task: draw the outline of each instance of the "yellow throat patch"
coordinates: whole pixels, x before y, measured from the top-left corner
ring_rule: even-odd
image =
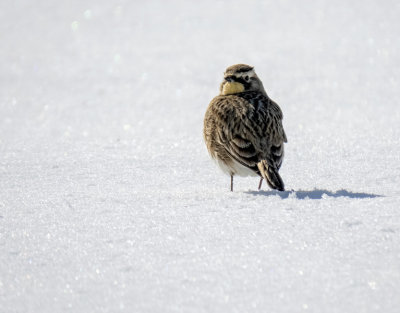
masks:
[[[244,85],[238,82],[228,82],[223,85],[222,95],[227,95],[239,93],[244,91]]]

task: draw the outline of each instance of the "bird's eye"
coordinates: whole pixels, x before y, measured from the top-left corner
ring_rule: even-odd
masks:
[[[245,80],[248,81],[249,81],[249,76],[245,76]]]

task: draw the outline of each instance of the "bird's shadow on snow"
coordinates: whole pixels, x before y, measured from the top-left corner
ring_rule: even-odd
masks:
[[[278,196],[284,199],[290,198],[301,199],[321,199],[329,197],[337,198],[340,197],[344,197],[356,199],[374,198],[379,197],[384,197],[381,195],[373,194],[357,192],[351,192],[344,189],[339,190],[334,192],[328,190],[322,189],[315,189],[310,191],[302,191],[304,190],[294,191],[295,190],[281,192],[273,190],[269,191],[250,191],[245,193],[260,196]]]

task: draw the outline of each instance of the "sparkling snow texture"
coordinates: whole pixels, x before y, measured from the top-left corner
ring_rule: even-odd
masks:
[[[400,108],[400,2],[396,1],[110,1],[4,1],[0,5],[0,312],[304,312],[400,312]],[[203,116],[209,101],[216,95],[225,67],[237,63],[253,64],[270,97],[280,105],[284,113],[284,125],[289,140],[281,173],[289,192],[257,191],[258,178],[235,178],[233,193],[229,192],[229,177],[222,174],[209,158],[202,137]]]

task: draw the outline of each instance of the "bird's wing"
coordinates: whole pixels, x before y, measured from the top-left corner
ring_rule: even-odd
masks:
[[[279,169],[283,159],[283,143],[287,141],[285,133],[282,124],[283,115],[278,105],[268,98],[260,94],[246,94],[239,96],[229,96],[229,105],[223,105],[224,109],[219,113],[219,119],[222,124],[219,130],[218,138],[220,142],[234,159],[241,164],[258,172],[256,164],[265,159],[269,166]]]

